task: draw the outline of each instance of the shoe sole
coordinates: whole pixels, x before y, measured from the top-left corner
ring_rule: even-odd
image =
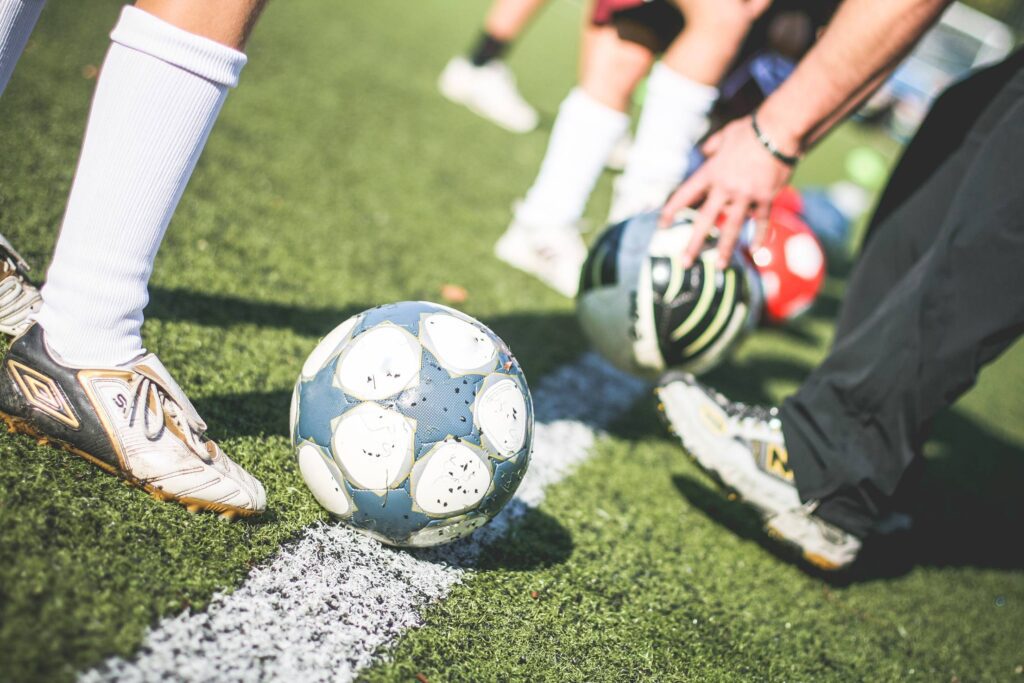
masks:
[[[808,550],[799,544],[786,537],[769,523],[765,523],[764,529],[770,538],[802,557],[805,561],[819,569],[830,572],[836,572],[844,569],[849,565],[838,564],[817,553]]]
[[[739,491],[725,481],[715,469],[704,464],[693,454],[693,450],[685,437],[678,433],[670,421],[660,395],[657,388],[653,391],[658,401],[658,414],[660,419],[670,433],[678,438],[688,459],[709,476],[724,493],[729,501],[738,501],[756,511],[763,517],[770,512],[753,503],[741,495]],[[770,537],[810,564],[821,570],[833,572],[844,569],[846,565],[839,565],[816,553],[807,549],[783,535],[766,521],[763,528]]]
[[[54,447],[82,458],[106,472],[125,481],[129,485],[142,489],[155,499],[162,502],[173,502],[182,505],[190,514],[205,511],[212,512],[229,521],[241,517],[251,517],[260,514],[259,512],[222,503],[218,503],[184,496],[176,496],[135,478],[113,467],[99,458],[64,441],[43,434],[23,418],[10,415],[0,411],[0,418],[7,426],[10,434],[22,434],[35,439],[41,445]]]

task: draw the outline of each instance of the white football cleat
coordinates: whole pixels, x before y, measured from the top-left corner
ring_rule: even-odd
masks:
[[[581,269],[587,256],[587,248],[580,235],[579,228],[574,225],[542,226],[527,225],[521,221],[515,219],[495,244],[494,251],[498,258],[516,268],[536,277],[549,286],[570,299],[575,297],[578,289]]]
[[[525,133],[533,130],[538,126],[539,118],[537,111],[524,100],[517,88],[514,75],[504,62],[496,59],[478,67],[464,57],[458,56],[449,61],[439,78],[438,88],[447,99],[465,106],[475,113],[512,132]]]
[[[26,330],[31,323],[31,316],[38,312],[42,302],[38,289],[28,280],[26,272],[30,269],[28,265],[7,239],[0,235],[0,333],[11,336],[17,336]]]
[[[759,511],[765,519],[765,528],[769,535],[799,550],[805,560],[822,569],[833,571],[847,568],[856,558],[863,544],[858,538],[815,515],[817,501],[801,502],[790,466],[777,409],[751,406],[731,401],[696,381],[692,375],[675,372],[666,374],[656,389],[662,417],[698,465],[739,498]]]
[[[149,492],[155,499],[179,502],[191,512],[210,510],[226,518],[259,514],[266,506],[266,493],[261,483],[223,453],[217,444],[205,436],[206,426],[186,396],[155,355],[149,353],[128,367],[106,368],[87,368],[67,366],[46,343],[43,329],[37,324],[30,327],[12,343],[0,370],[0,416],[12,432],[24,433],[73,453]]]

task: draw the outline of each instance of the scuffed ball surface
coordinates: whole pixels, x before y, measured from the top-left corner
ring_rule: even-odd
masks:
[[[420,547],[448,542],[469,534],[492,518],[513,495],[528,467],[533,430],[533,407],[524,375],[506,345],[483,324],[451,308],[424,302],[404,302],[377,307],[344,321],[322,340],[306,360],[294,391],[290,415],[292,441],[301,474],[317,501],[335,516],[356,529],[389,544]]]

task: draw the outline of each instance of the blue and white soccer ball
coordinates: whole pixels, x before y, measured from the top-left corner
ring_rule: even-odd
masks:
[[[424,302],[403,302],[374,308],[346,320],[324,338],[306,360],[294,390],[291,406],[291,436],[301,474],[318,502],[343,522],[388,544],[403,546],[432,546],[466,536],[492,518],[512,498],[529,464],[534,422],[532,402],[523,372],[506,345],[481,322],[448,307]]]

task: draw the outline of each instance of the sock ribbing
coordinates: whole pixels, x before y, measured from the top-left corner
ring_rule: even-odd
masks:
[[[93,101],[83,146],[56,250],[42,294],[43,306],[37,317],[54,349],[71,364],[87,366],[109,366],[127,364],[145,352],[141,340],[142,312],[148,300],[147,284],[159,245],[231,85],[235,84],[245,60],[244,54],[182,30],[131,6],[125,8],[112,34],[113,41],[103,65]]]

